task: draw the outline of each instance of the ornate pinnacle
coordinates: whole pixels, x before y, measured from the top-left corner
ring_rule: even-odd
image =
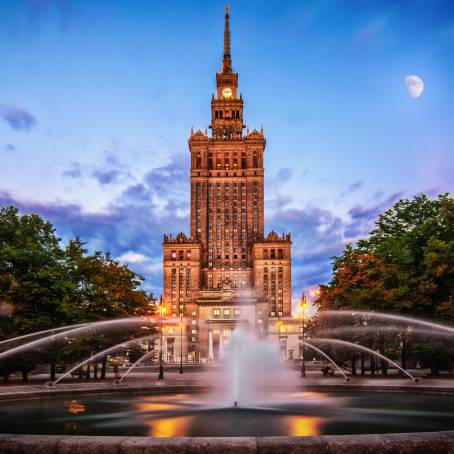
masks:
[[[224,41],[224,55],[222,69],[222,73],[232,73],[232,65],[230,49],[230,37],[229,14],[229,7],[227,2],[226,4],[225,20]]]

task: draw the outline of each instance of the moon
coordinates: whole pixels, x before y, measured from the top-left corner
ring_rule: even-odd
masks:
[[[424,90],[424,83],[421,77],[420,77],[416,75],[409,75],[405,77],[405,82],[409,95],[414,98],[417,98],[421,96]]]

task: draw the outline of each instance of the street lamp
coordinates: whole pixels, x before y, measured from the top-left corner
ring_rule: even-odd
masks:
[[[301,313],[302,323],[302,327],[301,331],[302,335],[302,339],[301,360],[301,376],[306,378],[305,358],[304,354],[305,350],[305,343],[304,345],[305,337],[305,310],[308,306],[307,302],[306,295],[303,293],[301,297],[300,309]]]
[[[183,374],[183,329],[184,325],[183,318],[181,317],[179,325],[180,329],[180,366],[179,373],[182,374]]]
[[[158,379],[164,379],[163,360],[163,316],[165,312],[165,308],[163,304],[162,295],[161,295],[160,299],[159,310],[158,308],[160,315],[160,343],[159,364],[159,374]]]

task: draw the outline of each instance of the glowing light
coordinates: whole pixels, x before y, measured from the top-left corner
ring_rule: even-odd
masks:
[[[149,436],[165,438],[187,436],[189,427],[193,417],[187,416],[188,417],[164,418],[166,419],[154,420],[150,421],[149,425],[150,427],[149,432]]]
[[[309,295],[313,298],[315,298],[319,296],[320,296],[320,289],[318,288],[314,289],[313,289],[309,291]]]
[[[86,406],[78,401],[79,400],[72,400],[70,401],[65,401],[64,404],[65,408],[67,408],[68,412],[75,415],[81,413],[85,412],[86,408]]]
[[[283,419],[288,428],[288,435],[293,436],[312,436],[320,434],[320,428],[323,422],[324,422],[324,418],[313,417],[303,416],[288,416]]]

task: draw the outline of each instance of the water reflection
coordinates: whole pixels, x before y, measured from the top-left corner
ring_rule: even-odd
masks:
[[[173,437],[184,436],[188,436],[190,432],[189,431],[192,422],[194,418],[193,416],[187,416],[183,417],[164,418],[156,420],[147,420],[146,422],[149,426],[149,436],[166,438]]]
[[[187,436],[191,437],[206,436],[277,436],[281,435],[302,436],[329,434],[373,433],[449,430],[454,430],[454,395],[429,395],[402,393],[345,392],[340,393],[299,392],[287,393],[271,393],[267,401],[246,407],[222,406],[204,396],[195,394],[161,395],[134,395],[116,394],[109,396],[85,396],[82,401],[64,399],[59,397],[28,401],[3,402],[0,406],[0,427],[4,433],[111,435],[167,437]]]
[[[70,413],[76,415],[85,412],[86,408],[86,406],[79,401],[77,400],[73,400],[69,401],[64,401],[64,406],[67,410]]]
[[[290,436],[309,436],[320,435],[321,431],[320,429],[322,425],[326,420],[325,418],[305,416],[286,416],[282,418],[283,420],[283,426],[287,428],[286,434]]]

